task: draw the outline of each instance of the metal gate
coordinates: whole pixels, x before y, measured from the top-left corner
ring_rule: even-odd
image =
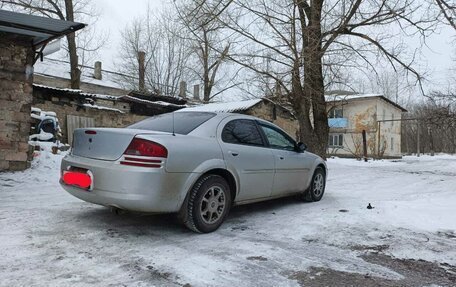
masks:
[[[71,146],[73,138],[73,133],[75,129],[80,128],[95,127],[95,125],[94,118],[84,117],[81,116],[67,115],[67,128],[68,142]]]

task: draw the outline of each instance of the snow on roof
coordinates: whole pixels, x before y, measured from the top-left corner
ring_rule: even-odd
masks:
[[[347,101],[361,99],[375,98],[376,97],[380,98],[394,106],[399,109],[403,112],[407,112],[407,110],[398,104],[382,95],[383,94],[347,94],[343,95],[339,94],[334,94],[332,95],[325,95],[325,98],[326,102],[334,102]]]
[[[34,87],[38,87],[40,88],[53,90],[57,91],[61,91],[73,93],[77,93],[83,96],[85,96],[98,99],[107,100],[119,100],[120,96],[105,95],[101,94],[97,94],[82,92],[82,90],[77,89],[63,88],[59,88],[47,86],[39,84],[33,84]]]
[[[185,105],[181,105],[167,102],[163,101],[153,101],[142,99],[140,98],[127,95],[126,96],[122,96],[122,99],[125,100],[130,100],[135,102],[139,102],[141,103],[157,105],[164,106],[170,106],[180,108],[184,108],[189,106]]]
[[[345,95],[335,94],[333,95],[325,95],[326,102],[327,101],[340,101],[357,99],[366,98],[379,97],[383,97],[383,95],[379,94],[353,94]]]
[[[247,100],[234,102],[214,103],[197,106],[186,108],[179,110],[179,112],[182,111],[195,111],[216,112],[224,112],[228,113],[231,112],[244,111],[254,106],[263,100],[261,99],[254,99],[252,100]]]
[[[70,63],[68,62],[50,58],[45,58],[43,62],[38,61],[34,66],[34,74],[50,77],[62,78],[66,79],[70,79]],[[94,72],[94,68],[86,66],[81,67],[81,82],[94,84],[102,86],[120,89],[126,89],[121,83],[123,82],[121,78],[123,76],[119,73],[103,70],[102,71],[102,80],[98,80],[93,77]]]
[[[86,103],[82,105],[84,106],[84,107],[96,109],[100,110],[104,110],[118,112],[123,114],[124,112],[118,109],[102,106],[93,104],[88,104]]]

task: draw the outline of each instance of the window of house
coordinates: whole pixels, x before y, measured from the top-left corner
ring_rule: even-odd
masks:
[[[343,134],[330,134],[329,137],[329,141],[328,143],[329,147],[343,147]]]
[[[241,120],[234,120],[227,123],[224,128],[222,132],[222,140],[227,143],[238,144],[254,145],[259,146],[263,146],[264,144],[260,133],[255,122],[250,120],[239,119]]]
[[[394,139],[392,136],[391,141],[391,151],[394,151]]]
[[[264,133],[268,141],[271,148],[286,150],[293,151],[295,150],[295,144],[293,140],[288,137],[290,136],[288,136],[282,132],[272,127],[266,125],[260,124],[260,126]]]
[[[394,125],[394,121],[395,117],[393,112],[391,115],[392,122],[391,120],[391,127],[395,126]]]
[[[328,114],[328,118],[343,118],[343,109],[341,108],[334,108],[330,110]]]

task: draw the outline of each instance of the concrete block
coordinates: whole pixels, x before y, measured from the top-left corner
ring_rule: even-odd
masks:
[[[31,167],[31,162],[27,161],[10,161],[9,164],[9,170],[14,171],[20,171],[25,170]]]
[[[9,170],[9,162],[4,160],[1,160],[0,158],[0,171],[4,171]]]
[[[10,161],[19,161],[23,162],[27,161],[27,153],[25,152],[11,152],[5,156],[5,160]]]
[[[19,142],[18,145],[18,151],[23,152],[23,151],[26,152],[29,150],[29,144],[25,142]]]

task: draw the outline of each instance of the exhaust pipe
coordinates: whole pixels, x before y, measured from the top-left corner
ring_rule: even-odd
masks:
[[[110,209],[111,213],[115,214],[116,215],[121,215],[126,213],[126,211],[118,207],[114,206],[110,206]]]

